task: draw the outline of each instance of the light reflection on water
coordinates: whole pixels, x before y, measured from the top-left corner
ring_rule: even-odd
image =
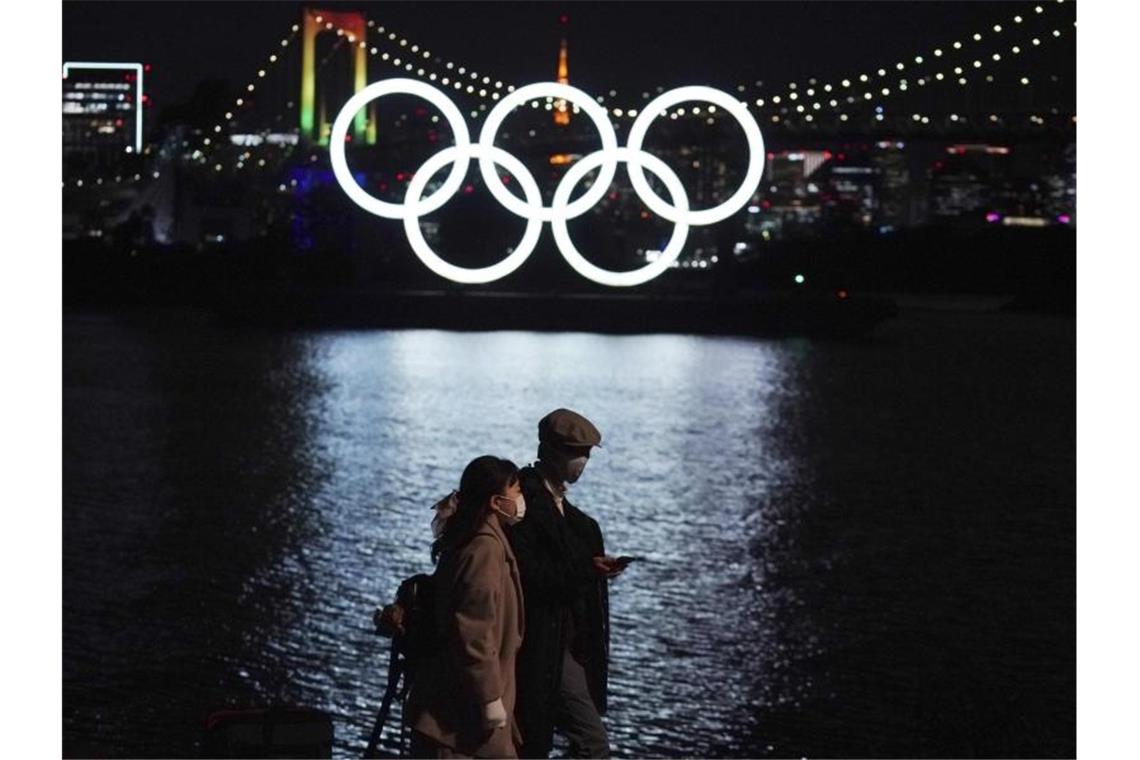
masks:
[[[348,637],[347,657],[376,662],[379,643],[364,630],[346,630],[346,623],[376,600],[390,597],[399,578],[426,567],[427,507],[453,486],[464,463],[484,452],[498,453],[523,464],[534,457],[537,419],[559,405],[583,410],[603,429],[604,441],[573,497],[602,523],[610,551],[645,555],[648,560],[615,583],[613,598],[613,701],[608,722],[619,754],[698,754],[727,729],[750,719],[748,692],[757,675],[766,636],[749,610],[747,542],[739,522],[763,482],[780,476],[782,452],[767,437],[780,396],[790,395],[781,367],[787,350],[774,344],[674,336],[624,337],[572,334],[400,332],[341,334],[324,342],[317,365],[329,384],[312,446],[335,465],[315,495],[328,530],[320,539],[314,582],[340,601],[334,608],[310,612],[310,624],[288,628],[282,651],[290,668],[300,670],[313,649],[321,647],[321,661],[339,661],[332,644]],[[338,682],[325,680],[311,697],[340,714],[349,726],[345,741],[367,732],[367,714],[354,706],[361,693],[380,695],[384,672],[375,668]],[[744,632],[751,666],[742,667],[736,643]],[[324,648],[313,630],[325,631]]]
[[[1071,322],[1020,320],[901,324],[876,342],[847,344],[677,336],[379,331],[281,334],[216,327],[204,321],[136,322],[115,318],[69,317],[64,330],[64,747],[66,755],[195,756],[203,718],[215,709],[283,701],[326,709],[335,716],[337,757],[359,756],[385,684],[388,643],[371,634],[370,613],[408,575],[428,569],[430,504],[456,485],[463,465],[477,455],[494,452],[524,465],[534,456],[537,419],[557,406],[578,409],[597,423],[605,439],[571,498],[600,521],[610,552],[643,555],[612,587],[611,739],[617,756],[767,755],[1067,754],[1071,650],[1071,421],[1026,410],[1061,409],[1071,398]],[[991,453],[1014,450],[1030,440],[1033,454],[1012,468]],[[988,714],[999,728],[976,729]]]
[[[606,438],[572,497],[602,523],[610,551],[647,556],[613,586],[613,700],[608,722],[618,754],[693,754],[749,719],[749,690],[761,671],[769,636],[751,610],[744,514],[760,489],[785,471],[784,454],[769,435],[781,404],[795,394],[783,373],[788,349],[774,343],[676,336],[621,337],[578,334],[399,332],[357,332],[286,336],[196,330],[142,331],[99,320],[71,325],[67,390],[68,486],[66,617],[70,671],[69,747],[114,746],[113,730],[136,731],[122,711],[126,693],[158,723],[180,713],[189,723],[222,705],[282,699],[330,710],[337,720],[337,755],[357,754],[384,686],[387,646],[369,631],[369,612],[407,575],[428,568],[429,505],[454,486],[465,463],[481,453],[498,453],[523,465],[534,457],[537,419],[559,405],[581,410],[597,423]],[[143,665],[107,628],[117,627],[128,640],[145,637],[124,624],[142,608],[152,615],[145,627],[169,647],[164,659],[175,684],[131,684],[128,673]],[[146,526],[124,539],[119,556],[135,558],[135,569],[103,567],[93,548],[115,538],[133,520]],[[105,721],[96,727],[87,707],[91,687],[109,690]],[[158,735],[122,737],[123,746],[176,754]],[[82,571],[93,569],[129,597],[93,594]],[[79,676],[107,668],[109,655],[121,671],[98,686],[78,684]],[[108,640],[108,651],[84,654],[83,636]],[[94,517],[115,504],[115,521]],[[194,741],[187,725],[174,735]]]

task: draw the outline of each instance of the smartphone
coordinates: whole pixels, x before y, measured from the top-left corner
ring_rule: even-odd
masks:
[[[644,560],[645,558],[641,556],[627,556],[620,556],[616,558],[617,562],[619,563],[620,567],[624,568],[628,566],[631,562]]]

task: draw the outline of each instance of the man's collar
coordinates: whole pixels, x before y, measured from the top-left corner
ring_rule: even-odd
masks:
[[[552,493],[559,496],[563,496],[567,492],[567,487],[565,483],[553,473],[553,468],[542,460],[538,460],[534,465],[537,470]]]

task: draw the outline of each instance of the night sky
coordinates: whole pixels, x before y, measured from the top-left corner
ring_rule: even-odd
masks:
[[[1035,3],[984,2],[815,2],[438,2],[322,3],[319,7],[364,10],[368,17],[444,57],[515,85],[554,77],[562,13],[569,17],[570,82],[596,95],[618,90],[616,101],[636,105],[646,89],[701,83],[728,89],[761,79],[771,89],[814,76],[829,82],[902,61],[1003,22],[1011,32],[1010,18],[1019,12],[1033,21]],[[201,79],[226,79],[237,88],[244,85],[299,19],[301,4],[289,2],[70,2],[63,5],[63,53],[66,60],[128,60],[153,64],[147,88],[159,108],[186,100]],[[1075,65],[1071,41],[1041,52],[1057,60],[1057,69],[1071,72]],[[375,58],[370,63],[371,80],[393,72]],[[1062,20],[1054,3],[1044,3],[1055,24]],[[1071,26],[1072,5],[1062,10]]]

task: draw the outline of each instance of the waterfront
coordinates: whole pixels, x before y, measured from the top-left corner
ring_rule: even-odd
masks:
[[[400,578],[427,567],[429,505],[454,486],[466,461],[489,451],[529,462],[537,418],[557,405],[579,409],[599,423],[606,441],[574,492],[574,500],[599,519],[612,552],[647,556],[614,584],[611,738],[618,756],[928,756],[1075,755],[1075,320],[988,311],[910,309],[858,342],[512,332],[370,331],[277,332],[219,327],[206,317],[69,315],[64,322],[64,755],[192,756],[206,714],[224,706],[285,701],[327,709],[335,716],[337,757],[358,756],[383,689],[388,647],[370,632],[370,610],[392,594]]]

